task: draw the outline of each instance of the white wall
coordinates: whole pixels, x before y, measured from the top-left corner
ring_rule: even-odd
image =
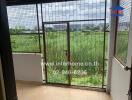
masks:
[[[125,70],[121,67],[124,67],[119,63],[121,62],[118,62],[114,57],[113,62],[112,74],[111,85],[111,93],[113,100],[128,100],[128,96],[126,94],[128,93],[129,87],[130,74],[129,70],[127,73],[127,71],[123,71]]]
[[[29,81],[41,82],[42,84],[42,74],[41,59],[41,55],[39,54],[25,54],[21,53],[23,54],[13,54],[14,67],[15,75],[16,80],[20,80]]]

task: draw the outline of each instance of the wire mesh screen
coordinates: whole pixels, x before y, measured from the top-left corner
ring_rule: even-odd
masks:
[[[57,65],[57,63],[66,62],[67,62],[67,47],[68,49],[67,44],[67,25],[66,23],[62,24],[61,23],[59,24],[44,24],[45,32],[46,48],[46,58],[48,63],[47,64],[47,82],[52,83],[59,83],[68,84],[68,75],[65,75],[61,73],[64,70],[68,70],[68,67],[66,66],[61,65]],[[54,65],[51,64],[53,63]]]
[[[44,23],[46,21],[64,21],[75,20],[79,20],[96,19],[104,19],[105,11],[105,0],[79,0],[75,1],[64,2],[58,3],[49,3],[43,4],[43,8],[42,6],[43,12],[43,19]]]
[[[70,36],[70,40],[71,58],[71,62],[78,63],[80,63],[80,65],[77,65],[71,66],[71,69],[74,71],[79,71],[80,69],[80,74],[73,74],[72,77],[71,84],[74,85],[85,86],[98,87],[102,87],[102,82],[103,60],[104,62],[103,56],[104,36],[103,28],[104,26],[103,21],[85,21],[81,22],[71,22],[70,25],[70,31],[71,29]],[[75,29],[74,27],[75,25]]]
[[[37,26],[38,28],[37,23],[37,18],[36,5],[21,5],[19,6],[8,6],[7,9],[8,14],[9,26],[10,29],[18,28],[19,29],[26,29],[28,32],[28,30],[37,31]]]
[[[44,49],[46,49],[46,53],[43,55],[46,55],[46,63],[55,62],[59,63],[59,67],[56,67],[56,65],[52,65],[52,67],[48,65],[46,65],[47,81],[50,83],[60,83],[73,85],[80,86],[101,87],[102,88],[105,84],[107,64],[104,60],[105,60],[107,52],[106,50],[109,42],[104,40],[108,40],[108,35],[104,32],[106,31],[105,27],[109,30],[108,18],[109,14],[108,6],[106,9],[106,1],[104,0],[76,0],[78,1],[73,1],[57,3],[48,3],[40,5],[39,6],[39,7],[42,11],[42,21],[44,25],[45,38],[46,46]],[[68,62],[69,62],[69,58],[70,60],[70,66],[63,63]],[[52,24],[51,27],[47,25]],[[67,31],[62,29],[66,29],[67,26]],[[66,24],[61,24],[61,23],[65,23]],[[107,11],[107,16],[106,14]],[[79,65],[81,64],[82,66]]]
[[[12,50],[15,52],[40,52],[40,47],[38,31],[37,12],[36,5],[22,5],[20,6],[8,6],[7,8],[8,16],[9,26],[11,37]]]
[[[102,0],[76,0],[78,1],[61,2],[49,3],[45,3],[34,5],[29,5],[13,6],[7,7],[8,12],[9,24],[10,31],[11,35],[12,47],[13,51],[28,52],[38,52],[42,49],[39,47],[43,47],[42,52],[44,56],[44,63],[54,63],[58,62],[60,65],[45,65],[45,74],[47,82],[56,83],[60,83],[72,85],[83,86],[99,87],[103,88],[104,85],[106,64],[104,60],[105,58],[107,44],[107,37],[106,30],[106,26],[108,26],[109,18],[109,6],[106,6],[106,3],[110,4],[110,1]],[[83,63],[83,66],[75,65],[78,63]],[[68,62],[68,65],[65,65],[65,62]],[[40,43],[43,41],[43,44]]]
[[[123,64],[126,64],[127,58],[128,44],[128,38],[129,30],[130,20],[131,6],[131,0],[120,0],[120,6],[121,6],[125,9],[123,10],[124,12],[124,16],[120,17],[119,16],[118,23],[117,33],[116,40],[116,50],[115,55],[118,60]]]

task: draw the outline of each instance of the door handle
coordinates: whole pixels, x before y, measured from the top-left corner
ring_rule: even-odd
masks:
[[[127,66],[125,66],[124,69],[126,71],[128,71],[132,69],[132,68],[131,68]]]

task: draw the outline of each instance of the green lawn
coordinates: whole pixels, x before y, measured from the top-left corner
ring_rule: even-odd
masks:
[[[102,86],[102,82],[103,64],[103,52],[104,40],[104,36],[103,32],[93,32],[89,33],[85,32],[71,32],[70,35],[70,40],[71,62],[76,62],[85,63],[90,62],[91,64],[95,64],[93,63],[96,62],[99,64],[96,66],[91,65],[83,66],[71,66],[71,70],[74,71],[79,70],[86,71],[88,75],[84,75],[72,74],[71,84],[74,85],[89,86],[98,87]],[[66,49],[67,51],[67,41],[66,32],[48,32],[46,35],[46,43],[47,47],[46,51],[47,55],[47,61],[50,62],[65,62],[67,61],[67,57],[65,51]],[[65,74],[61,74],[63,70],[67,70],[67,66],[48,66],[48,81],[54,83],[68,83],[68,78]],[[58,74],[54,73],[55,70],[59,72]],[[106,52],[107,50],[107,44],[106,46]],[[106,40],[106,44],[108,43]],[[106,37],[107,39],[107,34]]]
[[[12,49],[14,52],[39,52],[40,51],[39,48],[39,42],[38,35],[11,35],[11,39]]]
[[[76,74],[72,74],[71,83],[72,85],[89,86],[99,87],[102,86],[102,82],[103,64],[103,52],[104,40],[104,36],[103,32],[70,32],[70,48],[71,54],[70,59],[71,57],[71,62],[73,62],[78,63],[76,62],[84,63],[88,63],[92,64],[92,65],[82,66],[71,66],[71,70],[74,71],[79,71],[77,70],[85,71],[88,73],[84,75]],[[46,35],[46,50],[47,62],[66,62],[67,60],[67,55],[66,50],[68,50],[67,43],[67,37],[66,32],[62,31],[60,32],[47,32]],[[39,52],[39,42],[38,35],[11,35],[11,37],[12,47],[13,51],[35,52]],[[67,71],[68,67],[66,66],[61,65],[55,66],[51,66],[49,65],[47,70],[48,74],[48,81],[52,83],[68,83],[68,76],[65,74],[61,72],[66,71]],[[41,41],[42,53],[43,51],[43,38],[41,34]],[[107,46],[108,42],[106,41],[106,52],[107,50]],[[98,63],[98,65],[93,65],[96,62]],[[53,72],[58,71],[58,73],[57,74]],[[107,40],[107,34],[106,36],[106,40]]]

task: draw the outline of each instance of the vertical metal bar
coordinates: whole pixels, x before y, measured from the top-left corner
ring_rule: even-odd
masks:
[[[116,50],[117,38],[118,26],[119,18],[120,17],[116,16],[116,24],[115,31],[115,35],[114,48],[114,57],[116,54]],[[117,0],[117,1],[116,5],[120,5],[120,0]]]
[[[41,4],[41,13],[42,25],[43,23],[43,13],[42,2]]]
[[[67,61],[68,59],[68,82],[70,86],[71,84],[71,72],[70,59],[71,61],[70,54],[70,26],[68,21],[67,24],[67,46],[68,52],[68,56]]]
[[[44,48],[43,52],[44,56],[44,60],[45,64],[44,62],[45,70],[45,76],[46,80],[45,78],[47,84],[47,66],[46,65],[47,61],[46,52],[46,38],[45,33],[46,35],[45,31],[45,27],[43,23],[42,22],[43,35],[43,44]]]
[[[5,0],[1,0],[0,3],[0,26],[1,24],[0,31],[0,55],[1,63],[0,67],[2,67],[3,74],[5,90],[6,100],[17,100],[17,94],[16,87],[15,76],[14,72],[13,59],[12,55],[11,42],[9,29],[8,20],[7,10],[6,6],[6,2]]]
[[[39,43],[39,48],[41,54],[41,42],[40,37],[40,33],[39,20],[38,9],[38,5],[36,3],[36,9],[37,17],[37,21],[38,31]]]
[[[102,89],[104,86],[104,79],[105,75],[104,77],[105,73],[105,49],[106,39],[105,41],[106,35],[106,20],[107,12],[106,14],[107,10],[107,0],[105,0],[105,11],[104,20],[105,18],[104,23],[104,38],[103,51],[103,67],[102,80]]]
[[[42,25],[43,37],[43,47],[44,45],[43,50],[43,56],[45,63],[44,67],[45,65],[45,80],[47,84],[47,69],[46,62],[47,64],[46,53],[46,46],[45,33],[45,28],[43,22],[43,13],[42,2],[41,5],[41,13]]]

